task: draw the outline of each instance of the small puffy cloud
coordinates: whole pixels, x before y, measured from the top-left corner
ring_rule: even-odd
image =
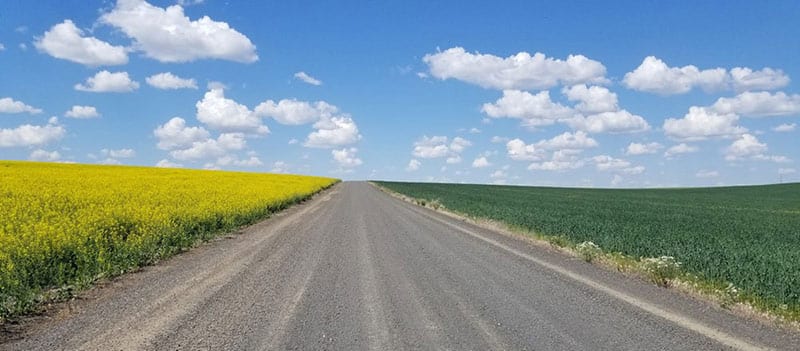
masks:
[[[486,157],[480,157],[478,158],[477,158],[473,161],[472,166],[474,168],[483,168],[491,166],[491,164]]]
[[[584,149],[597,147],[598,143],[592,138],[582,131],[578,131],[573,133],[566,132],[550,139],[540,141],[536,143],[536,147],[538,147],[549,150],[576,149]]]
[[[130,92],[139,88],[139,83],[135,81],[131,80],[127,72],[116,72],[114,73],[104,70],[97,73],[92,77],[87,78],[85,84],[77,84],[73,87],[77,90],[89,92],[115,92],[119,93]]]
[[[70,110],[65,112],[65,116],[70,118],[81,119],[87,119],[96,118],[100,116],[96,108],[92,106],[86,106],[74,105]]]
[[[626,150],[626,154],[631,155],[654,154],[664,147],[657,142],[647,143],[649,144],[631,142],[628,146]]]
[[[272,168],[270,172],[275,173],[287,173],[289,170],[289,166],[286,162],[282,161],[276,161],[275,163],[274,161]]]
[[[413,155],[422,158],[438,158],[447,156],[449,153],[449,148],[447,144],[448,138],[444,136],[435,136],[431,137],[423,136],[420,140],[414,143]]]
[[[684,154],[689,153],[693,153],[699,151],[699,148],[695,146],[689,145],[685,143],[681,143],[671,147],[665,151],[664,156],[670,158],[676,155]]]
[[[179,163],[173,162],[167,159],[162,159],[156,163],[155,167],[164,168],[181,168],[184,166],[183,165]]]
[[[184,7],[192,6],[201,4],[205,2],[205,0],[178,0],[177,3],[178,4]]]
[[[743,134],[726,149],[725,159],[728,161],[734,161],[746,159],[769,161],[780,163],[791,162],[786,156],[769,155],[765,154],[768,149],[767,144],[761,142],[754,136],[750,134]]]
[[[708,108],[692,106],[687,114],[682,119],[669,118],[664,121],[663,128],[666,135],[672,138],[680,140],[702,140],[714,137],[730,137],[740,135],[746,132],[747,129],[736,124],[739,118],[736,114],[730,113],[720,113]]]
[[[565,87],[561,92],[571,101],[577,101],[575,109],[585,114],[594,114],[606,112],[611,112],[619,110],[617,95],[605,87],[595,86],[587,87],[584,83],[570,87]]]
[[[32,151],[28,159],[34,161],[39,161],[50,162],[57,161],[61,159],[61,154],[57,151],[46,151],[41,149],[37,149]]]
[[[211,128],[217,130],[225,132],[238,132],[254,134],[265,134],[269,133],[269,129],[262,122],[260,117],[246,106],[238,103],[231,99],[226,98],[223,89],[212,89],[205,93],[204,98],[196,103],[197,113],[197,119]]]
[[[303,145],[307,147],[316,148],[331,148],[355,143],[361,139],[361,135],[356,124],[352,118],[345,115],[334,117],[324,118],[314,124],[315,131],[309,134],[306,141]]]
[[[788,95],[782,92],[772,94],[768,92],[745,92],[732,98],[719,98],[711,107],[715,112],[724,114],[729,113],[750,117],[783,116],[800,114],[800,95],[796,94],[792,95]]]
[[[768,67],[758,71],[745,67],[736,67],[730,70],[731,82],[734,90],[739,91],[764,90],[772,90],[784,87],[789,84],[790,79],[783,71],[774,69]]]
[[[633,166],[629,161],[622,159],[615,158],[608,155],[599,155],[592,158],[592,162],[593,161],[597,170],[602,171],[610,171],[621,172],[627,174],[641,174],[646,169],[642,166]]]
[[[467,147],[472,145],[471,142],[463,138],[459,137],[454,137],[450,145],[450,150],[456,153],[460,153]]]
[[[154,134],[158,140],[157,148],[164,150],[171,150],[191,147],[195,142],[203,141],[210,138],[210,133],[202,127],[187,127],[185,120],[179,117],[174,117],[164,124],[159,126],[154,130]]]
[[[169,153],[175,160],[194,160],[213,159],[220,158],[227,155],[230,151],[241,150],[246,146],[245,134],[241,133],[223,133],[216,139],[209,139],[193,142],[190,147],[184,149],[174,150]]]
[[[582,55],[569,55],[566,60],[550,58],[541,53],[530,54],[526,52],[521,52],[505,58],[489,54],[471,53],[460,47],[455,47],[433,54],[428,54],[423,57],[423,62],[428,65],[431,76],[443,80],[452,78],[483,87],[501,90],[510,89],[548,89],[558,85],[571,85],[585,83],[604,83],[608,81],[605,77],[606,69],[602,63],[590,59]]]
[[[447,158],[446,161],[447,164],[456,164],[461,162],[462,160],[461,156],[459,155],[454,155]]]
[[[511,168],[507,165],[501,168],[496,170],[490,174],[490,178],[498,180],[502,180],[508,177],[507,169]]]
[[[76,27],[72,21],[68,19],[63,22],[55,25],[49,30],[45,32],[43,36],[36,39],[34,45],[38,50],[56,58],[67,60],[89,66],[98,66],[121,65],[128,63],[127,50],[122,46],[114,46],[108,43],[93,37],[85,37],[83,31]]]
[[[461,162],[460,153],[467,147],[471,145],[471,142],[461,137],[456,137],[451,140],[445,136],[435,136],[431,137],[423,136],[422,138],[414,143],[413,156],[421,158],[438,158],[447,157],[446,162],[452,164]]]
[[[573,169],[577,169],[583,167],[585,163],[580,160],[573,161],[573,160],[566,161],[562,161],[550,160],[551,161],[537,162],[531,163],[528,167],[529,170],[556,171],[561,171]]]
[[[710,170],[700,170],[694,175],[698,178],[714,178],[719,177],[719,173],[718,171]]]
[[[726,150],[726,160],[734,160],[745,157],[763,154],[767,149],[767,145],[758,141],[756,137],[750,134],[743,134],[740,138],[734,141]]]
[[[289,146],[290,145],[294,145],[299,143],[299,140],[295,138],[293,138],[288,141]]]
[[[797,125],[796,123],[784,123],[772,128],[773,131],[778,132],[790,132],[795,130]]]
[[[263,162],[256,156],[251,156],[246,159],[239,159],[238,157],[231,155],[225,155],[216,159],[215,165],[221,167],[226,166],[249,167],[255,167],[262,166]]]
[[[98,164],[109,165],[122,165],[122,162],[116,159],[112,158],[107,158],[97,162]]]
[[[101,152],[102,155],[117,159],[120,158],[130,158],[135,157],[136,153],[134,149],[124,148],[122,149],[102,149]]]
[[[508,137],[494,136],[493,136],[490,141],[493,143],[505,143],[509,141],[510,140]]]
[[[519,139],[514,139],[507,142],[506,144],[508,157],[514,160],[521,161],[537,161],[542,160],[545,156],[544,150],[538,148],[532,144],[527,144],[523,141]]]
[[[264,116],[273,118],[279,123],[287,125],[300,125],[315,122],[323,118],[327,118],[331,117],[338,112],[338,108],[324,101],[318,101],[314,103],[292,99],[282,99],[276,103],[272,100],[268,100],[258,105],[254,111],[259,116]]]
[[[0,113],[5,113],[12,114],[21,113],[38,114],[42,112],[42,110],[26,104],[20,101],[17,101],[9,97],[0,98]]]
[[[51,118],[48,124],[42,126],[26,124],[20,126],[12,129],[0,128],[0,147],[10,147],[39,146],[44,145],[61,139],[66,133],[66,129],[58,124],[57,118]]]
[[[156,74],[146,78],[146,82],[153,87],[166,90],[171,89],[173,90],[178,89],[198,89],[197,83],[195,79],[185,79],[177,76],[169,72]]]
[[[416,159],[411,159],[408,164],[406,168],[406,171],[413,172],[411,171],[416,171],[421,167],[422,163]]]
[[[301,71],[294,74],[294,77],[308,84],[316,86],[322,85],[322,81],[315,78],[302,71]]]
[[[200,59],[219,59],[245,63],[251,63],[258,60],[256,48],[248,38],[231,27],[225,22],[215,21],[207,16],[192,20],[184,14],[183,8],[178,4],[164,8],[154,6],[143,0],[118,0],[114,8],[100,17],[99,22],[116,27],[133,40],[133,48],[143,52],[145,56],[164,62],[188,62]]]
[[[334,160],[340,167],[345,168],[353,168],[359,166],[363,163],[361,159],[358,158],[356,154],[359,149],[351,147],[352,148],[345,148],[338,150],[335,149],[331,151]]]
[[[592,158],[595,164],[597,169],[602,171],[622,169],[629,167],[631,164],[630,162],[622,159],[618,159],[607,155],[599,155]]]
[[[558,120],[572,117],[576,114],[572,109],[552,101],[548,91],[542,91],[536,94],[532,94],[526,91],[512,90],[503,90],[503,96],[494,103],[487,103],[482,106],[482,112],[493,118],[510,118],[521,119],[525,126],[533,127],[547,125],[551,124]]]
[[[646,131],[650,129],[649,125],[643,117],[632,114],[624,109],[618,111],[604,112],[584,117],[579,116],[563,121],[568,125],[574,129],[591,133],[629,133]]]
[[[696,87],[699,87],[706,91],[733,90],[737,91],[768,90],[778,89],[789,84],[790,78],[781,71],[767,67],[756,71],[746,67],[735,67],[729,71],[723,68],[717,68],[701,70],[695,66],[691,65],[680,67],[670,67],[663,61],[653,56],[647,56],[638,68],[624,76],[623,83],[630,89],[655,93],[663,95],[684,94]]]
[[[474,128],[470,128],[468,132],[471,134],[477,134],[481,133],[481,130],[477,128],[473,127]]]
[[[0,43],[0,51],[4,51],[6,49],[4,44]]]
[[[707,91],[712,91],[724,89],[727,82],[727,70],[720,68],[701,70],[692,65],[681,67],[668,67],[665,62],[653,56],[649,56],[633,71],[624,75],[623,82],[628,88],[635,90],[655,93],[664,95],[681,94],[686,93],[695,87],[700,87]]]

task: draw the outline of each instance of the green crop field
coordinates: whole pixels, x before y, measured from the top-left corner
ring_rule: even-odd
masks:
[[[617,252],[636,258],[646,257],[673,256],[682,263],[684,271],[698,276],[704,281],[720,285],[730,283],[739,289],[743,301],[789,316],[800,317],[800,183],[776,185],[708,188],[662,189],[589,189],[416,183],[375,182],[383,187],[414,198],[436,200],[449,210],[470,216],[501,221],[512,227],[532,231],[538,234],[564,236],[574,243],[592,241],[608,252]]]

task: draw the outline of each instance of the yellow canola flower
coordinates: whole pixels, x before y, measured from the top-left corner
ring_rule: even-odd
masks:
[[[252,222],[336,183],[337,179],[307,176],[139,167],[81,165],[31,162],[0,161],[0,318],[25,309],[34,296],[44,290],[92,280],[100,276],[116,274],[169,255],[190,245],[199,239],[206,239],[219,232]]]

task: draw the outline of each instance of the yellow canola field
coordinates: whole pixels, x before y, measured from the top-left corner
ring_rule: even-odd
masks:
[[[28,310],[42,298],[42,292],[66,286],[84,286],[100,277],[117,274],[170,255],[193,244],[200,239],[208,239],[218,233],[251,223],[334,184],[336,179],[305,176],[155,168],[0,161],[0,320],[17,312]]]

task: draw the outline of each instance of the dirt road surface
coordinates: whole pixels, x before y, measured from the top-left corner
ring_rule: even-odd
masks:
[[[378,350],[426,349],[437,350],[655,350],[798,349],[799,335],[735,316],[717,307],[653,285],[593,266],[576,259],[397,200],[363,182],[345,182],[305,203],[244,229],[243,233],[209,243],[137,273],[120,277],[70,304],[70,310],[27,324],[21,333],[0,346],[2,350]]]

